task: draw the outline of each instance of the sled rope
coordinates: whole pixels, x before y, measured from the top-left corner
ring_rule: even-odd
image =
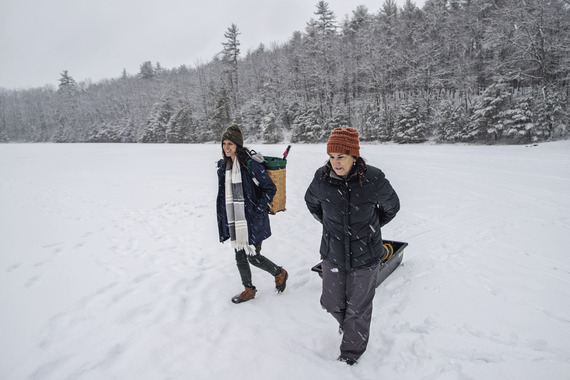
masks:
[[[384,244],[383,246],[386,251],[386,252],[385,256],[381,259],[382,264],[383,263],[387,261],[393,256],[394,250],[392,245],[390,244]]]

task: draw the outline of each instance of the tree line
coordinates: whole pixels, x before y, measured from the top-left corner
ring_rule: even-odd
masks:
[[[294,31],[288,41],[240,53],[239,27],[233,23],[225,32],[220,52],[207,63],[168,69],[157,63],[143,62],[137,75],[129,75],[124,69],[121,76],[95,83],[85,82],[77,83],[69,72],[62,71],[58,86],[19,90],[0,89],[0,141],[42,142],[198,143],[218,140],[223,130],[231,123],[238,123],[250,139],[268,143],[287,141],[313,143],[326,141],[330,130],[340,126],[352,126],[359,130],[364,141],[424,142],[525,143],[567,138],[569,121],[570,7],[568,0],[427,0],[421,10],[410,0],[400,7],[392,0],[386,0],[376,13],[361,5],[340,21],[325,1],[319,1],[304,31]]]

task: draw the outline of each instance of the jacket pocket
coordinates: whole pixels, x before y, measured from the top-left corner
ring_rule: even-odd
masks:
[[[380,243],[376,242],[376,240],[373,235],[369,235],[367,240],[367,244],[366,244],[368,255],[367,253],[366,261],[368,261],[374,259],[380,259],[379,254],[380,251],[379,248]]]
[[[263,210],[261,206],[259,204],[255,204],[257,205],[254,205],[253,210],[254,217],[257,218],[261,219],[267,216],[267,210]]]
[[[321,240],[321,245],[320,250],[321,258],[324,259],[328,257],[330,252],[330,233],[323,231],[323,232]]]

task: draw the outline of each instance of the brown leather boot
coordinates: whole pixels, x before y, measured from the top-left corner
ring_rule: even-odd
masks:
[[[241,293],[233,297],[232,300],[233,303],[240,303],[248,301],[254,298],[257,291],[255,287],[249,288],[246,287],[244,291]]]
[[[280,293],[284,291],[286,287],[286,282],[288,278],[288,272],[283,268],[281,268],[281,273],[276,276],[275,275],[275,279],[276,289],[278,293]]]

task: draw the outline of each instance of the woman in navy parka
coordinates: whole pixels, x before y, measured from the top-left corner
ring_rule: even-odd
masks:
[[[260,253],[263,240],[267,239],[271,234],[269,219],[269,205],[276,192],[276,187],[267,173],[263,164],[253,160],[248,150],[243,147],[243,135],[238,125],[231,125],[222,136],[222,151],[223,159],[219,160],[217,172],[219,185],[217,199],[217,216],[220,242],[230,239],[235,252],[236,262],[245,290],[232,298],[232,302],[237,303],[248,301],[254,298],[257,290],[253,284],[250,263],[274,276],[277,293],[285,290],[288,274],[284,268],[278,266]]]

